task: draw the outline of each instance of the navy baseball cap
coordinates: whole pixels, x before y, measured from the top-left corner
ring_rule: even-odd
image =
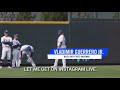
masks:
[[[32,50],[30,46],[29,47],[28,45],[27,50],[31,52]]]
[[[58,30],[58,33],[63,33],[63,30]]]
[[[5,30],[4,33],[8,33],[8,30]]]
[[[17,34],[15,34],[13,35],[18,37],[20,35]]]

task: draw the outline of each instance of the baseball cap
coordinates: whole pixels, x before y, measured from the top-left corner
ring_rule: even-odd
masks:
[[[63,30],[58,30],[58,33],[63,33]]]
[[[29,51],[31,51],[32,50],[30,46],[28,46],[27,49]]]
[[[8,30],[5,30],[4,33],[8,33]]]
[[[13,35],[18,37],[20,35],[17,34],[15,34]]]

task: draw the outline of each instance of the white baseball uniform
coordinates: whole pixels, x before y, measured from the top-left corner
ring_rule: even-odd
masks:
[[[27,60],[30,64],[31,62],[31,64],[34,68],[36,66],[31,56],[31,55],[34,51],[34,48],[30,45],[23,45],[20,50],[21,53],[22,51],[22,56],[26,54],[28,58],[28,60]],[[21,58],[21,54],[20,52],[20,56]]]
[[[11,48],[10,43],[12,43],[12,38],[8,36],[6,37],[7,36],[3,36],[2,38],[1,36],[2,49],[2,54],[1,58],[3,61],[6,57],[7,55],[7,60],[10,60],[11,58]]]
[[[64,35],[60,35],[58,38],[57,42],[57,46],[59,46],[62,41],[62,44],[60,48],[66,48],[66,46],[65,41],[66,43],[65,36]],[[66,60],[64,59],[62,59],[63,67],[66,67]],[[58,64],[58,59],[55,59],[54,66],[57,66]]]
[[[12,67],[16,67],[14,66],[19,67],[18,63],[19,61],[20,46],[22,44],[17,40],[15,39],[14,38],[13,43],[12,47],[13,45],[13,50],[12,54],[13,54]]]

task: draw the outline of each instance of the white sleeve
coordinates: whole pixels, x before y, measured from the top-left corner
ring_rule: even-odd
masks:
[[[31,46],[32,51],[30,52],[34,52],[34,48]]]
[[[12,42],[12,38],[10,36],[10,42]]]
[[[18,44],[21,45],[21,44],[18,40]]]
[[[63,34],[62,37],[61,35],[59,41],[60,43],[63,42],[64,38]]]
[[[20,50],[21,51],[23,51],[22,46]]]
[[[20,50],[20,51],[24,51],[26,49],[22,46]]]
[[[13,46],[17,45],[16,44],[16,43],[13,39],[12,43],[13,41]]]
[[[5,40],[3,39],[5,38],[1,37],[1,43]]]

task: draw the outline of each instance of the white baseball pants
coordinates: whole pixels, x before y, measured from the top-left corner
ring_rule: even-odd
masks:
[[[7,47],[3,47],[2,49],[2,53],[1,57],[2,61],[3,59],[4,61],[7,56],[7,60],[11,60],[11,48]]]
[[[63,68],[64,67],[66,67],[66,59],[62,59]],[[59,59],[55,59],[54,66],[58,66],[58,63]],[[62,46],[61,48],[66,48],[66,46]]]

